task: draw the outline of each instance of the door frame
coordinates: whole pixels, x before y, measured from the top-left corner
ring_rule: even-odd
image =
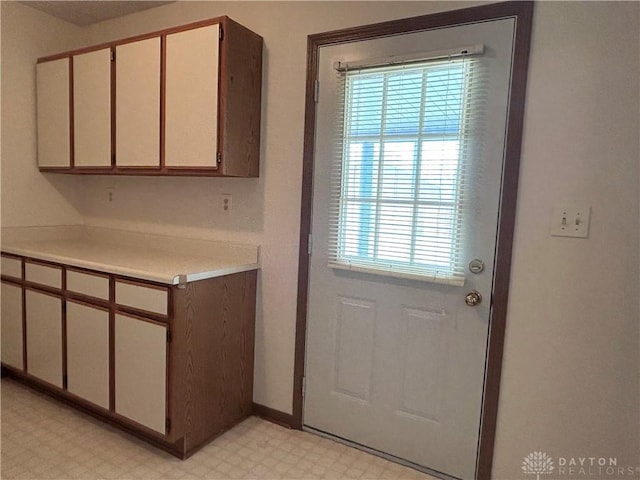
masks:
[[[315,92],[318,75],[320,47],[362,41],[473,22],[512,18],[516,21],[504,160],[500,199],[495,265],[488,339],[476,475],[477,480],[490,480],[492,466],[508,300],[510,274],[524,114],[525,96],[534,1],[509,1],[501,3],[491,4],[315,34],[308,36],[302,188],[302,197],[300,223],[298,290],[295,343],[292,428],[303,429],[303,380],[305,368],[307,321],[307,307],[309,288],[309,237],[311,229],[316,112]]]

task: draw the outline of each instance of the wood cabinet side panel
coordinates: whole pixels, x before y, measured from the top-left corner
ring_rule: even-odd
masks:
[[[192,450],[250,414],[253,394],[253,363],[255,308],[255,285],[256,271],[236,274],[190,283],[184,289],[174,288],[174,323],[172,329],[172,355],[170,381],[172,386],[171,413],[172,421],[186,432],[187,450]]]
[[[224,37],[221,44],[221,82],[220,109],[222,164],[223,174],[230,176],[240,176],[259,177],[261,110],[263,38],[230,19],[224,22]]]

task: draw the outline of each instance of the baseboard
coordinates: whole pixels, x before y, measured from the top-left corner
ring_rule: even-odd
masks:
[[[284,413],[280,411],[257,403],[253,403],[253,410],[254,414],[264,419],[282,426],[289,428],[295,428],[296,423],[294,420],[293,415]]]

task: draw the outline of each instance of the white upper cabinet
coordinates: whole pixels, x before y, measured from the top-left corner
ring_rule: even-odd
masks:
[[[92,174],[259,177],[263,37],[224,16],[39,59],[38,84],[39,166],[41,170],[61,173]]]
[[[167,35],[166,40],[166,101],[165,166],[170,167],[217,167],[218,135],[218,106],[219,24],[212,25]]]
[[[74,167],[111,167],[111,51],[108,47],[100,50],[73,56],[74,149]]]
[[[36,66],[37,81],[37,111],[38,167],[69,167],[71,155],[70,150],[70,89],[69,58],[65,58],[57,60],[40,63]]]
[[[116,123],[116,167],[160,167],[160,37],[119,45],[116,48],[116,105],[115,109]]]

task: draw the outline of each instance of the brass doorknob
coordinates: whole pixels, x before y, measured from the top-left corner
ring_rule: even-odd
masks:
[[[473,307],[479,305],[482,301],[482,296],[478,291],[474,290],[471,290],[465,297],[465,303],[469,306]]]

